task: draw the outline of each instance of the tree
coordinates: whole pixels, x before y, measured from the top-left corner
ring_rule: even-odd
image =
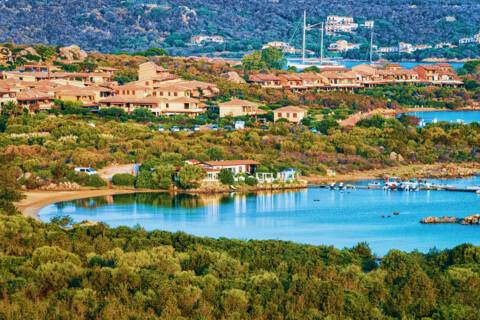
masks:
[[[287,61],[281,49],[269,47],[262,50],[261,57],[261,59],[269,69],[283,69],[287,65]]]
[[[245,71],[260,70],[264,69],[267,67],[265,63],[262,59],[262,53],[258,51],[257,51],[247,55],[245,55],[242,60],[242,65]]]
[[[181,188],[186,189],[191,189],[196,188],[200,186],[201,182],[206,175],[206,172],[201,168],[197,166],[191,165],[186,165],[178,172],[178,183]]]
[[[20,201],[25,196],[19,191],[20,187],[17,178],[18,174],[18,170],[13,168],[3,167],[0,171],[0,211],[4,211],[10,214],[14,213],[17,211],[12,202]]]
[[[231,170],[225,169],[223,169],[219,172],[218,177],[220,182],[225,185],[232,185],[235,183],[234,176]]]
[[[175,175],[175,168],[173,165],[167,164],[163,164],[165,165],[156,166],[153,172],[152,173],[152,181],[154,186],[159,189],[164,189],[166,190],[170,188],[172,184],[174,173]]]

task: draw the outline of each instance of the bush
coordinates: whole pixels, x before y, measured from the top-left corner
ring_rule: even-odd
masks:
[[[232,172],[231,171],[226,169],[222,169],[219,173],[218,177],[221,183],[225,185],[231,185],[235,183],[234,177]]]
[[[119,173],[121,174],[117,174],[113,175],[112,179],[112,183],[117,186],[123,186],[134,187],[135,185],[135,178],[133,175],[126,173]]]
[[[86,182],[85,180],[85,185],[90,187],[94,187],[98,188],[107,186],[107,185],[106,181],[102,179],[99,175],[95,174],[93,175],[87,175]]]
[[[258,184],[258,180],[254,177],[252,176],[248,176],[247,178],[246,176],[245,183],[250,186],[254,186]]]

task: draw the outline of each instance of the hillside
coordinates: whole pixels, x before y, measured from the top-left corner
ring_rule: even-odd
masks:
[[[240,51],[258,47],[264,42],[274,40],[289,40],[305,8],[309,11],[310,23],[320,22],[328,15],[352,15],[358,20],[372,19],[376,21],[376,40],[379,45],[397,44],[400,40],[415,43],[434,43],[442,41],[456,41],[460,38],[477,33],[480,26],[480,13],[480,3],[475,0],[449,0],[445,1],[427,0],[360,0],[334,1],[318,0],[305,2],[300,0],[142,0],[67,0],[48,1],[40,0],[8,0],[0,2],[0,41],[20,43],[44,43],[58,45],[79,44],[83,49],[104,51],[137,50],[153,46],[169,47],[172,53],[191,53],[199,50],[186,46],[193,34],[218,34],[226,37],[227,43],[202,50],[215,50]],[[369,34],[358,33],[357,41],[365,41]],[[296,45],[301,43],[297,32]],[[312,43],[317,35],[312,33]]]

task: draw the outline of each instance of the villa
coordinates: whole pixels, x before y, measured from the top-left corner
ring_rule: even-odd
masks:
[[[233,117],[253,115],[254,116],[261,115],[267,113],[263,110],[259,109],[260,104],[252,102],[245,100],[237,99],[233,99],[223,103],[218,104],[219,112],[219,116],[222,117],[230,116]]]
[[[305,109],[299,107],[293,106],[287,106],[285,107],[279,108],[274,110],[274,120],[275,122],[281,119],[285,119],[289,121],[289,122],[298,123],[305,117],[306,111]]]

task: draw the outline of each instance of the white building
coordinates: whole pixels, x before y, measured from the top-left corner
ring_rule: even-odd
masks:
[[[201,45],[205,43],[216,43],[221,44],[225,42],[225,40],[223,36],[215,35],[210,36],[204,35],[197,35],[191,37],[191,43],[195,45]]]
[[[351,50],[358,49],[360,48],[360,44],[355,44],[347,42],[349,41],[343,40],[339,40],[329,45],[328,51],[346,52]]]

